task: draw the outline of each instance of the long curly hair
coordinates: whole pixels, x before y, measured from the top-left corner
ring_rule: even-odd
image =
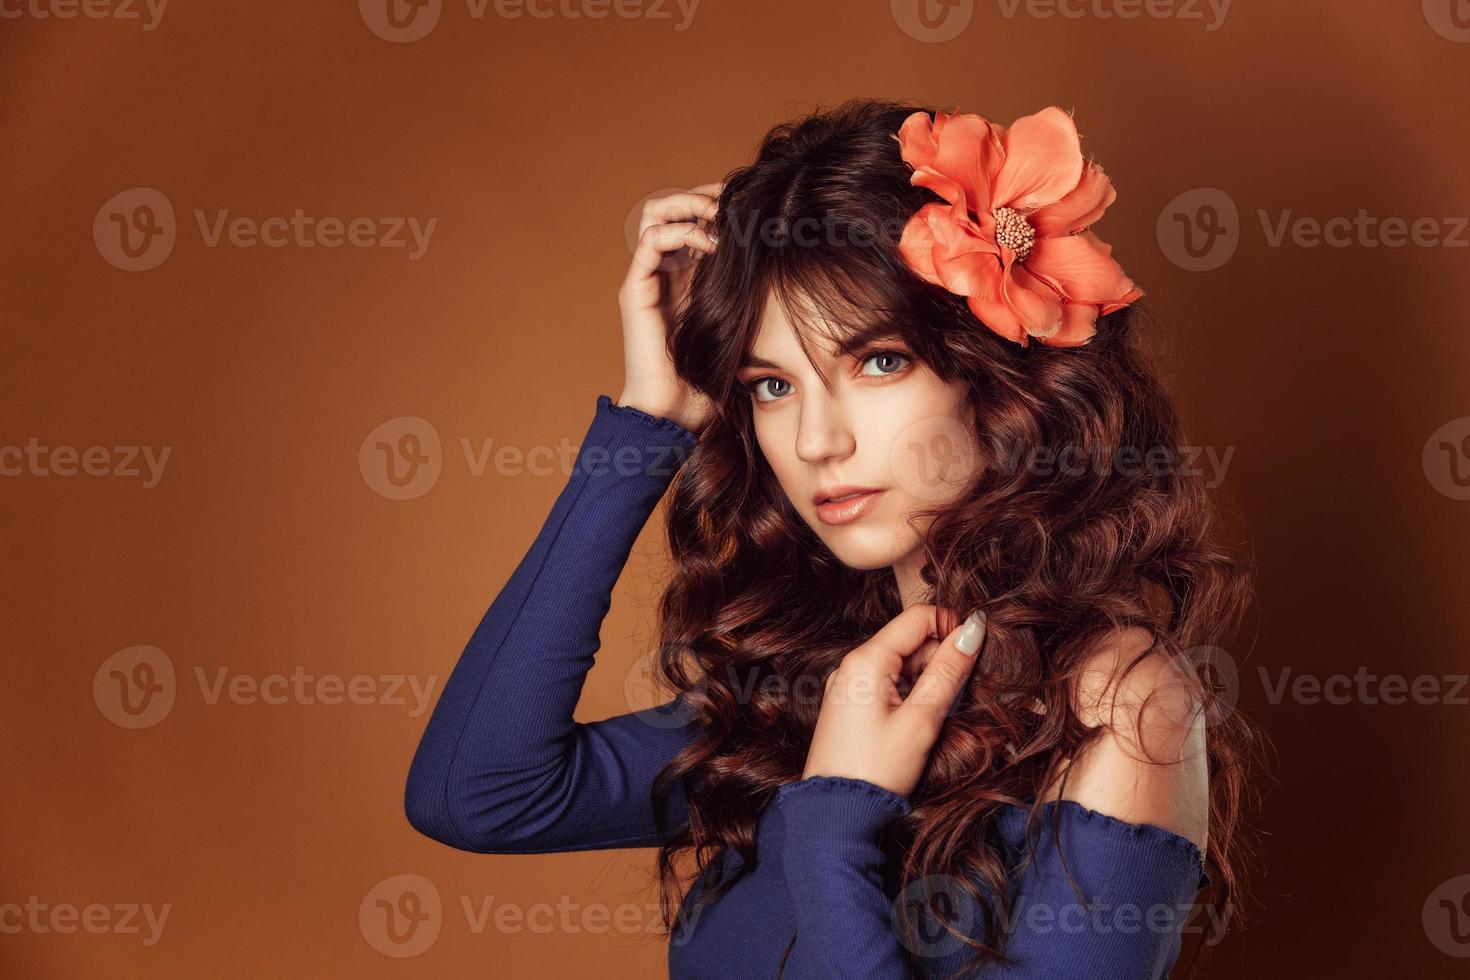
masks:
[[[1249,568],[1212,542],[1218,515],[1201,477],[1187,466],[1035,466],[1038,449],[1071,450],[1086,461],[1179,450],[1183,443],[1175,407],[1148,365],[1138,334],[1147,316],[1138,302],[1099,319],[1096,336],[1081,348],[1019,347],[981,325],[962,299],[915,276],[895,249],[905,221],[936,194],[912,184],[893,135],[918,105],[861,98],[776,127],[761,142],[754,162],[727,175],[714,227],[722,245],[696,266],[687,303],[675,312],[668,349],[678,373],[713,401],[699,444],[677,475],[665,509],[672,570],[658,610],[656,680],[674,693],[700,734],[661,771],[652,790],[656,815],[676,785],[687,795],[689,824],[663,837],[657,868],[665,929],[682,901],[680,859],[692,858],[704,887],[694,912],[729,889],[755,862],[757,821],[778,787],[801,776],[828,672],[904,608],[892,571],[849,569],[830,552],[789,502],[757,446],[749,394],[735,380],[773,292],[800,330],[858,350],[873,338],[896,336],[942,380],[967,383],[984,470],[971,491],[934,511],[921,543],[930,601],[959,610],[985,609],[989,625],[984,655],[942,729],[908,813],[885,829],[885,884],[895,895],[922,879],[945,874],[962,883],[980,910],[986,934],[963,938],[975,951],[969,967],[1005,957],[996,927],[1010,915],[1008,880],[995,817],[1004,804],[1027,808],[1029,834],[1039,833],[1042,793],[1103,729],[1086,727],[1075,710],[1077,677],[1089,651],[1120,627],[1143,627],[1184,671],[1207,718],[1210,791],[1207,900],[1216,921],[1241,924],[1243,867],[1258,849],[1241,815],[1258,796],[1255,763],[1261,735],[1216,689],[1207,652],[1233,635],[1251,599]],[[905,904],[897,927],[916,968],[917,931],[933,929]],[[745,860],[734,876],[712,875],[731,848]],[[962,935],[938,908],[929,910],[952,935]]]

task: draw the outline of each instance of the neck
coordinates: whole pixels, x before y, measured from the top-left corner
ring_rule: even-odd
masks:
[[[931,588],[921,577],[920,572],[923,561],[923,555],[921,549],[893,564],[892,569],[901,598],[903,608],[922,602],[929,601]]]

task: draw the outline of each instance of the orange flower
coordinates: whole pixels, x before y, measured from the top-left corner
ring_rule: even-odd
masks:
[[[1055,105],[1016,120],[1008,130],[974,113],[957,114],[914,112],[895,135],[903,159],[912,166],[911,184],[930,188],[950,203],[926,203],[907,223],[898,247],[905,261],[924,279],[967,298],[967,305],[991,330],[1025,347],[1031,336],[1050,346],[1081,346],[1095,334],[1095,318],[1124,307],[1143,295],[1111,256],[1111,247],[1088,230],[1117,196],[1102,168],[1082,157],[1079,135],[1070,114]]]

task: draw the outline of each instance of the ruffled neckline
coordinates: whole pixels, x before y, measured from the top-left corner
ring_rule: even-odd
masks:
[[[1182,835],[1150,823],[1132,823],[1088,808],[1075,800],[1050,800],[1042,806],[1043,819],[1055,815],[1111,837],[1143,838],[1184,853],[1199,870],[1197,890],[1207,888],[1213,880],[1206,869],[1205,856],[1197,844]],[[1007,841],[1016,846],[1023,842],[1028,815],[1027,806],[1007,803],[999,807],[997,820],[1000,831]]]

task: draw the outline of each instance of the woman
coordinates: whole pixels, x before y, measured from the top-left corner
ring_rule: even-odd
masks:
[[[1184,932],[1239,917],[1240,801],[1249,788],[1254,733],[1202,680],[1196,651],[1228,635],[1249,597],[1246,575],[1209,541],[1213,512],[1198,477],[1169,456],[1183,444],[1174,410],[1137,349],[1134,286],[1090,227],[1116,195],[1101,169],[1083,157],[1070,114],[1053,107],[1003,127],[976,116],[861,99],[778,128],[729,180],[649,202],[621,299],[626,367],[620,399],[601,395],[571,476],[540,533],[472,636],[431,718],[410,770],[405,806],[414,828],[453,847],[489,854],[657,846],[664,915],[673,977],[887,978],[952,975],[962,967],[993,977],[1163,977],[1176,961]],[[662,706],[584,725],[572,717],[614,585],[636,536],[672,481],[666,525],[674,572],[660,604],[658,673],[676,696]],[[681,902],[677,859],[695,861]]]

